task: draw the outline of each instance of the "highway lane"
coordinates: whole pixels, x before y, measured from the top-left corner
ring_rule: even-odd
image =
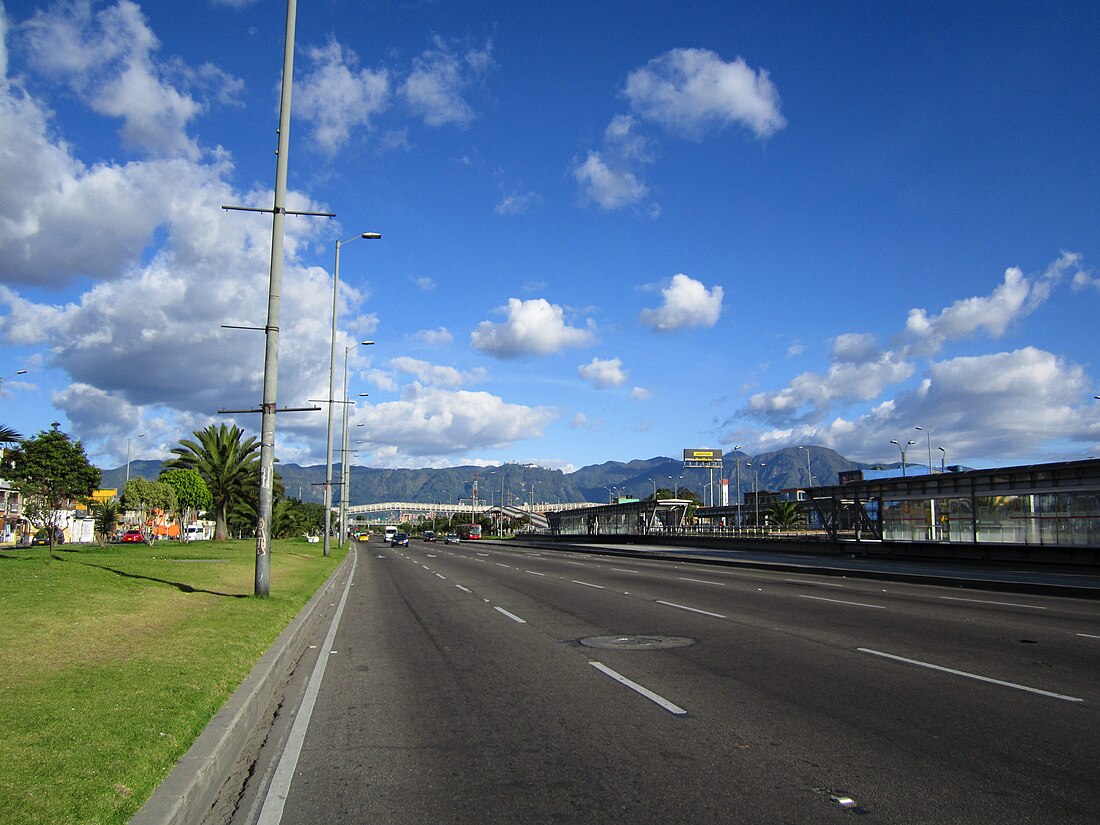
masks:
[[[1090,602],[765,572],[465,544],[449,547],[414,542],[410,549],[365,545],[283,815],[283,822],[484,822],[563,821],[821,822],[861,813],[883,822],[1096,821],[1099,721],[1100,611]],[[653,650],[643,646],[665,636],[688,640],[688,647]],[[586,647],[580,640],[598,635],[623,639],[612,649]]]

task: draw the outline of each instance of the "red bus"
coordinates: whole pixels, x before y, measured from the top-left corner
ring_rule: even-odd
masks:
[[[482,538],[482,528],[480,524],[462,524],[456,526],[456,531],[460,538],[464,540],[476,540]]]

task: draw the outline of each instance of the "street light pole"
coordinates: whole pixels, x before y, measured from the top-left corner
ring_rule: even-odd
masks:
[[[941,474],[945,473],[945,467],[946,453],[945,449],[941,445],[938,449],[941,453]]]
[[[929,476],[934,472],[932,464],[932,450],[930,442],[930,431],[927,430],[920,426],[916,426],[914,430],[922,431],[926,434],[928,457]]]
[[[917,443],[913,440],[908,440],[906,445],[903,447],[901,443],[897,440],[891,440],[891,443],[898,446],[901,456],[901,462],[902,476],[906,478],[906,454],[908,447]]]
[[[128,436],[127,443],[126,477],[127,484],[130,479],[131,441],[144,438],[146,433],[142,433],[132,439]]]
[[[735,462],[737,485],[736,496],[737,494],[737,526],[739,531],[742,525],[742,495],[740,473],[740,461],[739,456],[735,456]],[[742,449],[742,445],[735,445],[734,449],[736,453]]]
[[[380,233],[365,232],[346,241],[337,241],[335,247],[335,256],[333,286],[331,331],[330,340],[330,361],[326,453],[326,471],[324,491],[325,525],[323,544],[323,554],[328,557],[330,550],[331,514],[333,495],[332,486],[334,407],[337,323],[338,317],[338,295],[341,246],[357,239],[381,239]]]
[[[352,403],[348,398],[348,358],[350,350],[359,345],[373,345],[374,341],[367,340],[345,347],[343,384],[343,404],[341,474],[340,524],[339,528],[340,534],[338,546],[342,546],[347,536],[346,524],[348,495],[348,487],[350,483],[350,473],[348,463],[348,439],[349,407]]]
[[[20,375],[23,375],[27,373],[27,369],[20,369],[15,372],[12,376],[4,377],[0,377],[0,398],[2,398],[2,388],[3,382],[9,378]]]
[[[807,474],[807,488],[812,488],[812,477],[810,463],[810,448],[807,446],[798,446],[799,451],[806,450]]]

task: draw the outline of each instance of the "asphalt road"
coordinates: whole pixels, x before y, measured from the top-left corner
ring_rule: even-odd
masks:
[[[284,713],[232,823],[321,823],[826,823],[856,817],[888,823],[1097,823],[1100,802],[1100,604],[1093,601],[655,561],[592,557],[573,552],[415,542],[408,549],[363,543],[342,603],[334,606],[329,639],[319,640],[290,691],[315,692],[295,717]]]

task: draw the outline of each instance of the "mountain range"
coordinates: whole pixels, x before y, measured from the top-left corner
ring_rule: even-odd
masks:
[[[478,502],[500,503],[502,493],[509,503],[521,504],[533,498],[537,502],[606,502],[617,496],[648,497],[657,489],[689,488],[709,502],[711,470],[685,469],[682,460],[659,457],[589,465],[569,473],[528,464],[509,463],[495,467],[471,466],[413,469],[378,469],[352,465],[349,501],[352,505],[389,501],[449,504],[472,498],[476,478]],[[806,486],[808,468],[815,486],[837,484],[840,471],[856,469],[888,469],[898,467],[900,462],[869,464],[850,461],[829,448],[811,446],[802,448],[787,448],[754,456],[738,451],[724,454],[722,471],[713,470],[714,503],[720,503],[720,478],[730,478],[730,502],[735,501],[739,479],[742,492],[752,492],[755,483],[762,492]],[[325,465],[279,464],[275,466],[288,497],[322,503]],[[162,469],[161,461],[135,460],[129,463],[129,476],[156,479]],[[126,477],[126,466],[102,471],[101,488],[122,490]],[[333,478],[339,479],[339,465],[334,465]]]

